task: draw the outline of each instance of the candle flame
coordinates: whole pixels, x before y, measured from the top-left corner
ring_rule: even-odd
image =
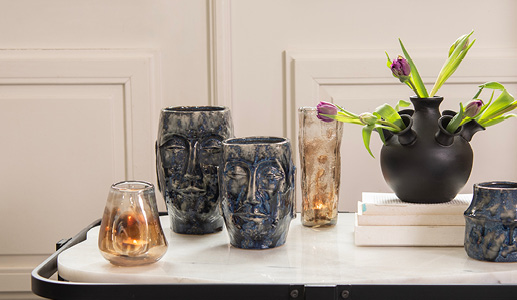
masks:
[[[325,205],[321,202],[316,202],[314,205],[314,209],[321,209],[325,207]]]
[[[127,246],[139,246],[147,244],[147,242],[146,240],[134,239],[129,238],[129,239],[124,240],[122,243]]]

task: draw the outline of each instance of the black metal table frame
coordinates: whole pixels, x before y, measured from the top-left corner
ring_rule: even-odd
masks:
[[[51,299],[156,299],[185,299],[202,300],[209,299],[242,300],[266,299],[299,300],[374,300],[378,299],[387,300],[434,300],[439,299],[464,300],[517,300],[517,285],[396,285],[392,284],[380,285],[353,284],[345,285],[312,285],[268,284],[117,284],[81,283],[56,280],[50,278],[57,272],[57,259],[59,254],[65,250],[85,240],[88,231],[94,227],[100,225],[99,219],[85,228],[74,237],[58,244],[56,251],[33,271],[31,277],[32,291],[39,296]]]

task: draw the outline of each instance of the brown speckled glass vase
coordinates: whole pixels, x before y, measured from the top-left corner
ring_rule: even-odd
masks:
[[[302,197],[302,204],[301,221],[304,226],[320,226],[333,225],[337,223],[340,179],[341,164],[340,161],[340,150],[342,134],[342,122],[324,122],[317,118],[317,109],[313,107],[301,107],[299,110],[299,143]]]

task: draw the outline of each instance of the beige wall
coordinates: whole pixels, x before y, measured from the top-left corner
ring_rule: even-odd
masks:
[[[81,93],[79,107],[86,104],[93,114],[105,107],[104,99],[111,99],[115,114],[102,115],[108,130],[120,130],[119,126],[109,127],[109,122],[120,119],[121,107],[133,100],[138,109],[133,117],[132,127],[132,140],[151,145],[142,147],[117,140],[113,132],[103,136],[113,144],[112,148],[99,146],[99,154],[112,153],[87,166],[84,177],[91,191],[63,199],[45,190],[60,189],[59,183],[77,181],[64,165],[76,160],[72,152],[65,152],[50,161],[34,163],[33,169],[27,169],[26,160],[7,147],[30,147],[38,153],[54,154],[53,148],[44,146],[45,138],[38,144],[5,145],[0,153],[4,160],[13,162],[9,168],[2,170],[2,233],[0,239],[12,241],[13,245],[0,245],[0,278],[8,278],[0,283],[0,299],[29,298],[29,272],[41,258],[50,253],[54,243],[60,238],[72,235],[92,220],[100,217],[109,183],[129,177],[154,181],[152,142],[155,138],[156,122],[160,107],[180,105],[224,104],[232,107],[236,136],[269,135],[294,137],[296,124],[291,112],[301,100],[316,103],[319,96],[295,95],[292,91],[305,92],[308,87],[296,85],[293,76],[305,76],[305,71],[333,74],[342,81],[337,85],[321,84],[316,94],[345,102],[360,98],[371,91],[347,87],[342,78],[355,78],[347,71],[346,62],[354,63],[356,58],[372,57],[384,61],[384,49],[398,55],[397,37],[401,37],[425,68],[426,80],[434,77],[441,65],[424,61],[441,61],[440,56],[459,35],[474,29],[477,43],[469,55],[478,60],[465,61],[465,69],[459,76],[466,80],[442,91],[455,97],[454,103],[471,96],[475,81],[482,79],[485,70],[491,77],[501,73],[517,93],[517,70],[514,64],[517,46],[516,2],[512,0],[472,0],[401,1],[289,0],[188,0],[138,1],[0,0],[0,49],[4,49],[0,62],[0,108],[15,104],[24,97],[31,101],[45,101],[58,96],[72,99]],[[352,209],[360,190],[387,191],[378,170],[378,161],[372,160],[361,147],[359,134],[351,130],[346,135],[344,164],[354,164],[354,170],[362,175],[344,179],[342,211]],[[517,180],[513,158],[505,161],[505,155],[498,155],[494,164],[486,163],[474,170],[474,180],[497,179]],[[488,139],[476,143],[476,156],[487,162],[495,149],[506,148],[504,154],[514,153],[515,145],[506,131],[495,130]],[[0,122],[4,132],[0,138],[9,141],[26,132],[16,125],[23,116],[11,114]],[[103,72],[109,75],[109,92],[104,92],[102,74],[91,69],[99,61],[109,61]],[[130,147],[135,157],[126,160],[130,165],[118,166],[117,154],[124,155],[120,147]],[[409,96],[410,92],[402,85],[391,85],[385,89],[393,95]],[[42,221],[50,226],[37,232],[42,245],[31,245],[30,237]],[[495,55],[508,57],[509,65],[502,59],[494,69],[485,64]],[[57,114],[56,106],[42,105],[44,113]],[[73,70],[67,70],[66,56],[75,61]],[[40,169],[56,166],[52,177]],[[92,170],[98,167],[104,175],[100,179]],[[372,173],[373,184],[364,183],[369,177],[365,170]],[[497,144],[503,134],[509,144]],[[308,56],[318,64],[306,66]],[[94,127],[101,133],[104,123],[100,122]],[[35,57],[46,63],[30,64]],[[517,121],[511,120],[508,128],[513,129]],[[384,91],[375,83],[377,95]],[[121,64],[116,55],[128,59]],[[9,189],[12,185],[21,186],[18,190]],[[34,186],[43,187],[37,194]],[[21,226],[12,232],[5,229]]]
[[[235,110],[255,108],[259,113],[235,116],[235,124],[259,123],[264,126],[256,127],[237,126],[237,134],[282,134],[282,114],[284,99],[284,87],[283,50],[305,50],[309,49],[378,50],[382,56],[384,50],[399,49],[397,38],[401,38],[412,52],[420,50],[436,50],[437,54],[442,54],[459,35],[475,30],[475,36],[478,40],[472,53],[481,48],[517,48],[517,37],[515,33],[517,22],[513,16],[517,10],[517,2],[508,0],[488,2],[480,0],[465,2],[453,0],[421,1],[339,1],[335,0],[313,1],[298,0],[286,1],[267,0],[263,1],[244,0],[232,2],[232,43]],[[391,55],[400,54],[392,50]]]

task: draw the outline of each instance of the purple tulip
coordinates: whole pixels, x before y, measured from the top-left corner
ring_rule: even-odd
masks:
[[[481,109],[484,104],[482,100],[478,99],[473,99],[466,105],[465,110],[465,115],[469,117],[474,117],[479,113]]]
[[[337,115],[338,109],[334,104],[328,102],[322,101],[317,105],[318,116],[317,114],[317,116],[319,119],[325,122],[332,122],[335,120],[331,118],[330,117],[324,116],[321,114],[328,115]]]
[[[401,56],[397,56],[399,57],[393,61],[391,65],[391,69],[394,76],[398,78],[399,78],[400,82],[404,83],[404,82],[408,81],[410,76],[411,70],[410,66],[406,59]]]

